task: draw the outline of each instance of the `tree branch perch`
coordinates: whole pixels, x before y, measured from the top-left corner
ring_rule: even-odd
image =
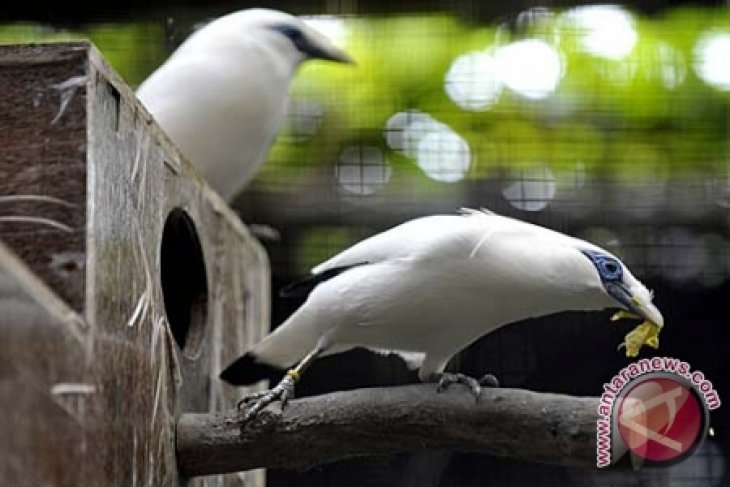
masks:
[[[270,468],[305,469],[321,464],[356,456],[380,455],[428,449],[449,449],[461,451],[479,451],[494,455],[550,464],[595,468],[596,428],[598,398],[586,398],[513,389],[485,389],[478,404],[467,391],[455,386],[438,395],[432,383],[398,387],[361,389],[293,400],[282,414],[277,404],[262,411],[254,421],[244,425],[237,410],[213,414],[183,414],[177,426],[177,453],[179,469],[186,476],[210,475],[263,467]]]

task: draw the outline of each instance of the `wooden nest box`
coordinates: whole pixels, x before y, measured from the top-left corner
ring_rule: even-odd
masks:
[[[252,343],[258,341],[269,327],[269,268],[266,253],[224,202],[207,186],[171,144],[133,94],[88,42],[0,47],[0,114],[0,327],[0,477],[5,485],[178,485],[182,480],[175,465],[174,422],[181,413],[229,410],[241,393],[217,380],[217,372]],[[219,477],[221,485],[261,485],[261,475]]]

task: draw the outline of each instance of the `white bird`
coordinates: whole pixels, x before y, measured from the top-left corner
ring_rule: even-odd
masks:
[[[246,385],[265,377],[270,367],[281,369],[297,364],[274,389],[243,399],[253,404],[246,414],[254,415],[269,403],[280,398],[285,405],[299,376],[315,357],[341,352],[358,346],[401,354],[414,368],[418,367],[421,381],[439,381],[439,391],[453,382],[465,383],[478,397],[480,382],[462,375],[443,373],[451,357],[482,336],[504,325],[526,319],[569,310],[600,310],[606,308],[623,308],[662,328],[664,319],[652,302],[652,294],[631,273],[617,257],[593,244],[558,232],[486,211],[464,210],[462,215],[439,215],[415,219],[364,240],[315,267],[309,279],[284,289],[288,293],[309,292],[307,300],[279,327],[221,373],[221,379],[235,385]]]
[[[214,189],[229,202],[257,173],[284,120],[291,81],[301,63],[310,59],[320,59],[346,63],[354,62],[345,52],[336,47],[323,35],[305,24],[301,19],[279,11],[264,9],[248,9],[229,14],[211,22],[195,32],[154,72],[138,88],[137,95],[162,128]]]

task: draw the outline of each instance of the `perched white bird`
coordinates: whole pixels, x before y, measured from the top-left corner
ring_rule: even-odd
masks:
[[[298,363],[273,390],[247,398],[255,400],[248,413],[255,414],[268,403],[281,398],[284,404],[293,391],[294,382],[315,357],[341,352],[357,346],[402,354],[412,366],[420,367],[419,378],[424,381],[439,381],[439,390],[453,382],[461,382],[469,386],[478,398],[479,382],[460,374],[447,374],[443,371],[450,358],[480,337],[506,324],[568,310],[599,310],[612,307],[624,309],[662,328],[664,319],[652,302],[652,295],[615,256],[593,244],[558,232],[486,211],[464,210],[462,215],[429,216],[413,220],[366,239],[315,267],[311,278],[284,289],[287,293],[309,292],[307,301],[278,328],[222,372],[221,378],[235,386],[253,383],[265,376],[269,367],[283,369]]]
[[[291,81],[301,63],[310,59],[321,59],[352,64],[352,59],[320,33],[305,24],[301,19],[282,12],[265,9],[249,9],[232,13],[211,22],[195,32],[153,73],[138,88],[137,95],[166,133],[197,168],[199,172],[222,197],[229,202],[253,178],[264,161],[284,119]]]

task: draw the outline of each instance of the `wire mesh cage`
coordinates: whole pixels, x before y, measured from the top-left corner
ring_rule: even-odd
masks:
[[[729,316],[722,297],[729,294],[727,97],[715,51],[730,32],[725,20],[713,20],[712,8],[674,9],[650,17],[620,6],[580,6],[563,9],[535,8],[494,19],[472,19],[468,11],[388,15],[315,17],[315,23],[345,43],[361,64],[350,72],[312,66],[295,81],[288,126],[272,152],[264,173],[236,202],[243,218],[283,229],[281,241],[268,243],[277,285],[306,274],[312,266],[357,241],[415,216],[454,212],[461,207],[483,207],[584,238],[618,254],[654,291],[672,329],[662,343],[661,354],[683,357],[707,370],[721,392],[727,371],[721,350],[729,338],[723,327]],[[727,444],[719,436],[704,443],[691,459],[669,469],[647,469],[636,472],[588,473],[462,454],[440,453],[348,462],[299,476],[274,471],[270,477],[272,485],[316,485],[354,481],[358,485],[723,485],[726,481]],[[609,315],[570,313],[507,326],[476,342],[452,362],[452,368],[478,375],[492,371],[508,386],[592,396],[627,360],[614,350],[626,329],[604,327]],[[398,362],[363,354],[321,360],[301,389],[304,394],[387,383],[396,384],[416,380]],[[279,300],[280,321],[299,304]],[[717,411],[711,420],[718,429],[727,420]]]
[[[524,8],[503,2],[491,7],[468,1],[425,7],[413,2],[395,6],[334,2],[279,6],[299,15],[353,55],[357,67],[305,65],[294,81],[286,122],[257,178],[239,196],[233,206],[246,222],[271,226],[279,237],[263,240],[271,260],[275,327],[302,302],[277,297],[278,288],[307,274],[313,266],[359,240],[414,217],[437,213],[454,214],[460,207],[485,208],[580,237],[615,252],[653,291],[667,322],[659,354],[677,356],[702,369],[721,394],[730,387],[725,349],[730,345],[730,149],[728,127],[730,100],[730,23],[726,7],[696,4],[644,12],[631,5],[582,5]],[[474,485],[717,486],[730,484],[727,412],[722,408],[712,413],[714,437],[708,438],[690,459],[669,468],[591,473],[467,454],[436,452],[340,462],[305,473],[271,471],[269,485]],[[492,371],[507,386],[578,395],[599,395],[605,382],[627,362],[615,349],[627,329],[608,324],[608,313],[566,313],[506,326],[474,343],[454,360],[450,367],[476,375]],[[210,12],[192,11],[157,22],[139,22],[112,27],[92,25],[78,35],[90,35],[132,84],[139,82],[198,22],[204,22]],[[359,351],[317,361],[297,392],[301,395],[368,386],[402,384],[418,380],[398,359]],[[12,25],[0,31],[7,39],[41,35],[37,27]],[[42,35],[68,35],[45,27]]]

